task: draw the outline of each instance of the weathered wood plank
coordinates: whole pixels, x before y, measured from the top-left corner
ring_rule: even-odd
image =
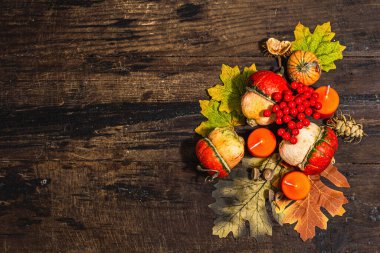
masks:
[[[172,102],[194,102],[198,100],[207,98],[206,89],[220,82],[219,77],[220,69],[222,64],[246,66],[256,63],[258,69],[272,69],[276,67],[275,59],[263,57],[191,57],[187,58],[177,57],[148,57],[140,55],[111,54],[113,55],[96,55],[89,60],[78,58],[70,59],[51,57],[37,61],[21,57],[17,59],[12,56],[4,58],[4,65],[0,69],[0,82],[3,88],[0,92],[0,106],[8,108],[26,107],[75,106],[81,106],[112,103],[135,102],[141,103]],[[342,96],[364,95],[369,94],[377,95],[379,82],[376,74],[380,66],[380,60],[376,58],[347,58],[337,63],[337,70],[333,70],[328,73],[323,73],[319,85],[332,84]],[[7,66],[12,60],[14,65]]]
[[[0,8],[7,14],[0,17],[1,28],[1,47],[4,54],[37,57],[45,57],[53,52],[57,55],[69,57],[78,53],[97,53],[106,54],[113,51],[136,52],[159,55],[196,56],[258,56],[259,50],[258,42],[264,38],[270,36],[291,40],[294,26],[300,21],[311,27],[326,21],[331,21],[338,39],[347,46],[347,55],[359,56],[380,56],[380,48],[377,37],[377,29],[379,7],[376,1],[341,1],[305,2],[301,0],[280,2],[276,1],[211,1],[128,1],[124,0],[102,1],[70,1],[64,0],[46,1],[31,1],[25,2],[8,0],[1,2]]]
[[[371,218],[374,208],[380,205],[375,186],[377,179],[372,176],[374,171],[380,171],[379,165],[362,165],[340,164],[336,165],[347,175],[352,188],[344,191],[351,200],[345,207],[348,212],[342,217],[337,217],[331,220],[327,231],[318,230],[316,239],[303,243],[291,226],[275,226],[273,237],[268,237],[268,241],[258,245],[254,239],[247,237],[235,240],[230,236],[226,239],[220,239],[211,235],[212,222],[214,215],[207,205],[213,202],[211,195],[212,186],[203,182],[203,178],[185,163],[175,162],[134,162],[130,163],[114,162],[76,162],[49,161],[36,163],[4,162],[0,163],[1,199],[3,204],[0,215],[0,240],[8,252],[25,252],[50,251],[57,252],[82,251],[97,252],[106,250],[140,252],[155,250],[159,252],[248,252],[259,250],[259,252],[279,252],[284,249],[288,252],[351,252],[356,250],[374,253],[380,225]],[[44,179],[48,179],[48,186],[43,186],[40,182]],[[44,243],[32,243],[43,239]]]

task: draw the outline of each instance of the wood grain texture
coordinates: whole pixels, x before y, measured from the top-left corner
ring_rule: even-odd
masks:
[[[260,252],[378,252],[380,243],[380,202],[377,185],[380,178],[379,141],[379,85],[380,49],[378,38],[380,21],[378,15],[380,8],[376,1],[209,1],[51,0],[5,0],[0,2],[0,125],[0,252]],[[207,98],[206,89],[220,82],[218,78],[221,64],[245,66],[255,63],[259,69],[276,68],[274,59],[263,56],[259,49],[261,41],[270,36],[291,40],[293,27],[300,21],[310,27],[330,20],[337,38],[346,47],[344,60],[337,62],[337,69],[322,74],[320,84],[333,84],[341,96],[341,109],[353,115],[364,127],[369,136],[356,146],[341,142],[336,158],[338,167],[347,177],[352,187],[344,192],[350,199],[344,216],[330,219],[327,231],[318,230],[314,240],[303,243],[291,226],[275,226],[273,235],[260,244],[250,237],[220,239],[211,235],[214,215],[207,206],[212,202],[212,185],[204,183],[204,176],[194,170],[197,163],[193,149],[198,137],[192,130],[202,121],[197,100]],[[251,129],[243,126],[238,132],[245,137]]]

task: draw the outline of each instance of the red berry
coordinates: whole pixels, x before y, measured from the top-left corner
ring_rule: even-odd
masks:
[[[313,118],[317,120],[320,119],[321,116],[320,113],[316,112],[313,114]]]
[[[315,107],[316,110],[320,110],[322,108],[322,104],[320,102],[316,102],[314,107]]]
[[[313,113],[313,110],[309,107],[305,109],[305,113],[308,117],[309,116]]]
[[[283,139],[285,140],[289,140],[291,136],[289,132],[285,132],[282,136]]]
[[[270,117],[271,113],[271,111],[267,109],[266,110],[265,109],[263,113],[264,117]]]
[[[284,115],[285,114],[281,111],[277,111],[279,112],[276,112],[276,118],[282,118]]]
[[[308,91],[307,91],[303,93],[303,96],[307,98],[310,98],[312,93]]]
[[[310,101],[310,106],[314,107],[317,101],[313,98],[312,98],[308,101]]]
[[[273,105],[272,110],[272,112],[276,113],[276,112],[280,110],[280,109],[279,105],[275,104],[277,105]]]
[[[295,137],[291,137],[290,140],[291,145],[292,144],[296,144],[297,142],[297,138]]]
[[[312,96],[314,99],[318,99],[319,98],[319,94],[315,92],[314,93],[313,91]]]
[[[287,107],[287,106],[286,102],[281,102],[279,105],[281,109]]]
[[[302,120],[304,126],[306,126],[306,127],[310,125],[310,120],[306,118]]]
[[[286,107],[282,109],[282,111],[285,115],[289,114],[290,110],[290,108],[288,107]]]
[[[272,98],[277,102],[279,102],[282,98],[282,96],[280,92],[275,92],[272,94]]]
[[[290,90],[287,90],[283,91],[283,93],[284,97],[285,95],[289,95],[292,96],[293,94],[294,93]]]
[[[296,123],[296,126],[298,129],[302,129],[304,125],[303,122],[300,121]]]
[[[276,118],[276,121],[275,121],[277,125],[279,125],[283,124],[283,122],[281,118]]]
[[[277,131],[278,136],[282,136],[285,132],[285,129],[283,128],[279,128]]]
[[[299,134],[299,130],[297,129],[292,129],[291,133],[293,133],[291,134],[295,136]]]
[[[288,104],[287,104],[289,108],[295,108],[296,107],[296,103],[293,101],[289,101]]]
[[[296,104],[301,104],[302,103],[302,99],[300,97],[296,97],[294,101]]]
[[[303,86],[301,86],[297,88],[297,92],[300,94],[304,92],[305,90]]]
[[[290,129],[294,129],[296,127],[296,123],[294,121],[290,121],[289,123],[288,121],[288,128]]]
[[[293,82],[291,83],[291,87],[294,91],[295,90],[299,87],[299,83],[297,82]]]
[[[285,115],[282,117],[282,121],[285,123],[289,123],[287,122],[291,121],[291,117],[289,115]]]
[[[297,108],[298,111],[300,112],[304,112],[305,108],[306,107],[302,105],[298,105]]]
[[[298,119],[302,121],[304,118],[305,120],[305,114],[303,113],[299,113],[297,116]]]
[[[305,107],[306,108],[310,107],[310,102],[308,100],[304,100],[306,101],[302,101],[304,102],[302,103]]]
[[[290,114],[294,117],[297,116],[298,112],[299,111],[295,108],[291,108],[290,110]]]
[[[283,100],[288,102],[292,100],[293,98],[293,96],[288,94],[285,94],[283,99],[285,99]]]

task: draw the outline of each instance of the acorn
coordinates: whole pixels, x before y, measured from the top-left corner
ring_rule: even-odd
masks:
[[[201,171],[206,171],[213,178],[223,178],[228,176],[232,168],[233,168],[240,162],[244,155],[244,139],[236,134],[233,128],[225,127],[223,128],[216,128],[212,131],[211,131],[207,137],[200,140],[198,142],[195,149],[197,158],[200,162]]]

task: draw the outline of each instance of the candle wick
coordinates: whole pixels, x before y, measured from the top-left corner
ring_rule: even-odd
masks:
[[[330,91],[330,85],[328,85],[325,96],[327,98]]]
[[[260,140],[260,141],[254,144],[250,149],[251,150],[255,148],[260,145],[263,141],[264,140]]]

